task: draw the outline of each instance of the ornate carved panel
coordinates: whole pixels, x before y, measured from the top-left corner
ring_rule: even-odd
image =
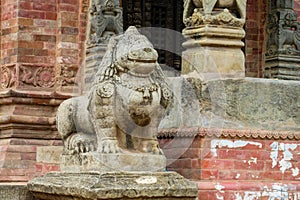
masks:
[[[19,69],[19,73],[20,79],[19,77],[20,86],[27,86],[45,88],[51,88],[54,86],[55,82],[55,74],[53,68],[54,67],[44,66],[22,65],[20,65]]]

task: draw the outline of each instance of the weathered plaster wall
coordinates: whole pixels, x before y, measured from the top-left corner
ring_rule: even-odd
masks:
[[[263,199],[296,199],[300,198],[300,187],[298,181],[300,177],[299,171],[300,167],[299,160],[300,144],[298,140],[277,140],[264,138],[242,137],[228,138],[214,136],[212,137],[202,132],[202,136],[180,138],[180,143],[178,137],[170,139],[161,139],[161,144],[168,159],[168,169],[176,171],[186,177],[193,180],[198,183],[199,191],[199,199],[207,199],[211,200],[226,199],[234,200]]]

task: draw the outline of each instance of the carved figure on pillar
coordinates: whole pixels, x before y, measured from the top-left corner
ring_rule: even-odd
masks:
[[[122,11],[119,4],[119,0],[92,0],[91,9],[90,7],[91,23],[89,43],[92,44],[107,42],[111,36],[119,34],[123,32],[123,26]]]
[[[269,6],[267,28],[267,37],[266,58],[266,62],[264,72],[264,76],[267,78],[274,78],[292,80],[300,80],[299,66],[300,58],[299,60],[300,52],[300,24],[297,20],[298,17],[296,12],[294,10],[294,0],[279,1],[281,0],[269,0]]]
[[[297,20],[297,14],[292,9],[277,9],[269,14],[267,28],[268,39],[267,46],[267,55],[273,55],[278,53],[289,54],[300,54],[300,24]]]
[[[222,24],[241,27],[244,25],[246,16],[246,0],[188,0],[184,0],[184,6],[183,21],[187,27],[193,27],[198,26],[204,24],[215,24],[217,25]]]

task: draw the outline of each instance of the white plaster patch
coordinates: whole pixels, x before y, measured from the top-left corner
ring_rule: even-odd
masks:
[[[235,175],[237,176],[234,178],[239,179],[240,175],[239,173]]]
[[[293,154],[294,153],[290,152],[296,149],[298,145],[296,144],[288,144],[282,143],[274,142],[270,145],[271,149],[270,157],[272,161],[272,168],[273,168],[279,164],[281,172],[284,174],[286,170],[287,170],[291,169],[293,174],[291,175],[295,176],[299,175],[299,170],[297,167],[295,168],[294,169],[291,161],[293,158]],[[282,159],[279,158],[279,153],[281,153],[282,157]]]
[[[252,191],[246,191],[243,193],[235,193],[235,200],[254,200],[261,199],[261,197],[267,197],[268,199],[269,200],[286,200],[291,199],[288,197],[295,197],[292,199],[298,199],[299,193],[291,193],[289,194],[288,190],[288,186],[284,184],[285,185],[274,183],[271,188],[269,188],[266,186],[264,186],[264,188],[262,192]]]
[[[235,193],[235,200],[243,200],[242,196],[238,193]]]
[[[216,158],[217,156],[217,152],[216,148],[220,148],[224,147],[231,148],[237,148],[244,147],[249,144],[252,145],[259,146],[257,147],[262,148],[262,144],[258,142],[245,141],[239,140],[235,141],[227,140],[222,140],[216,139],[211,141],[211,151]]]
[[[294,177],[299,175],[299,171],[298,167],[290,169],[292,170],[292,176],[294,176]]]
[[[215,189],[222,193],[224,193],[224,191],[222,191],[225,187],[218,183],[218,184],[215,185]]]
[[[252,157],[250,158],[252,159],[248,160],[248,164],[251,165],[252,163],[257,164],[257,158]]]
[[[223,197],[224,191],[223,190],[225,187],[218,183],[215,185],[215,189],[219,192],[216,193],[216,198],[219,200],[224,200],[224,195]]]

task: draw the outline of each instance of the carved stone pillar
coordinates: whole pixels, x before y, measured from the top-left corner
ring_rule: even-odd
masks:
[[[200,0],[184,0],[184,14],[183,18],[186,28],[182,31],[187,40],[183,45],[187,50],[182,55],[183,62],[182,67],[182,74],[188,74],[194,72],[202,75],[206,79],[221,77],[245,77],[245,69],[244,65],[245,61],[245,57],[241,49],[245,45],[242,41],[245,35],[243,28],[245,22],[246,8],[246,0],[226,1],[221,0],[204,3]]]
[[[67,2],[41,2],[37,0],[27,2],[16,0],[18,1],[1,1],[2,10],[1,15],[1,43],[0,92],[0,168],[3,173],[0,174],[0,182],[26,181],[39,174],[51,169],[57,169],[59,165],[48,165],[48,169],[44,168],[45,163],[51,163],[50,159],[41,165],[37,155],[40,155],[37,146],[51,146],[56,150],[62,143],[55,126],[55,117],[57,108],[62,101],[72,96],[76,86],[75,77],[80,65],[82,45],[84,38],[79,36],[85,35],[86,26],[85,22],[86,8],[90,3],[86,0],[71,0]]]
[[[266,61],[264,75],[267,78],[274,78],[292,80],[300,80],[300,31],[299,33],[300,24],[297,20],[297,15],[294,11],[294,0],[275,0],[269,0],[268,20],[267,29],[267,34]]]

